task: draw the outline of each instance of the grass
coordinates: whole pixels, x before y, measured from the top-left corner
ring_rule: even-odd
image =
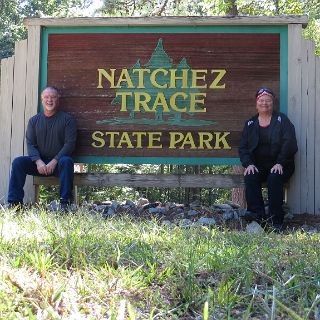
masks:
[[[164,226],[157,220],[138,221],[126,216],[108,219],[82,211],[72,214],[64,215],[33,209],[20,215],[8,210],[0,212],[0,319],[158,319],[320,319],[320,234],[311,235],[299,231],[285,235],[272,233],[256,234],[198,227],[187,228]]]

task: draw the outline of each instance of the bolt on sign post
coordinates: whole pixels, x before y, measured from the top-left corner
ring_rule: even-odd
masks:
[[[183,25],[168,25],[159,23],[154,25],[82,26],[48,26],[42,29],[41,58],[41,87],[52,84],[62,90],[61,104],[66,111],[74,115],[78,122],[79,136],[76,157],[77,161],[90,163],[160,163],[183,164],[239,164],[237,148],[245,120],[256,112],[254,95],[258,87],[271,87],[278,98],[277,106],[282,112],[287,112],[287,25],[208,25],[194,26],[187,23]]]

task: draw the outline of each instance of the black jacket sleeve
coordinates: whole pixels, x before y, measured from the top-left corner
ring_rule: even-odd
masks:
[[[242,164],[243,168],[244,166],[245,168],[254,163],[253,159],[252,159],[248,144],[248,122],[246,122],[244,126],[240,140],[239,147],[239,152],[240,160]]]
[[[289,161],[293,159],[293,157],[297,151],[298,150],[296,137],[295,133],[295,129],[293,125],[287,117],[283,117],[283,121],[281,131],[282,129],[281,138],[281,148],[276,160],[278,164],[284,165]]]

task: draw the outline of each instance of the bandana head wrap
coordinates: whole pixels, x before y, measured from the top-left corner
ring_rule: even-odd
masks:
[[[270,89],[266,88],[263,88],[259,89],[256,93],[256,102],[261,96],[266,95],[272,97],[274,100],[275,96],[274,94]]]

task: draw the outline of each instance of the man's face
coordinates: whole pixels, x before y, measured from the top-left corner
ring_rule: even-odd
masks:
[[[56,113],[58,108],[59,102],[59,97],[57,92],[53,89],[48,88],[43,91],[41,96],[42,104],[44,108],[44,112],[47,113],[52,114]]]

